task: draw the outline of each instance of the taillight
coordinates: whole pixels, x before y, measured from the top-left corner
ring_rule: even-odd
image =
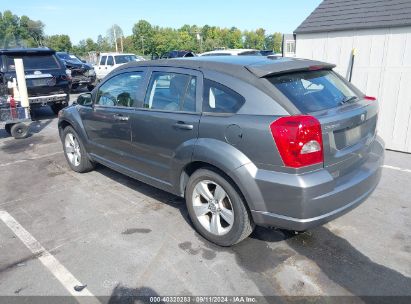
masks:
[[[270,126],[271,132],[285,166],[289,167],[298,168],[312,165],[324,162],[323,153],[323,146],[321,126],[319,121],[314,117],[306,115],[300,115],[298,116],[292,116],[282,117],[273,122]]]
[[[364,99],[367,100],[372,101],[376,101],[376,98],[371,96],[364,96]]]

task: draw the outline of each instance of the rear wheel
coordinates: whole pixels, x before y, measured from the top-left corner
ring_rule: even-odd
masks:
[[[10,128],[10,134],[16,139],[22,139],[27,137],[29,133],[29,127],[27,124],[23,123],[15,123],[17,124],[13,124]]]
[[[244,201],[242,197],[238,191],[227,178],[212,170],[206,169],[200,169],[193,173],[188,182],[185,195],[188,211],[193,224],[198,232],[208,240],[221,246],[231,246],[241,241],[250,235],[254,226]]]
[[[94,168],[94,163],[89,159],[86,151],[84,146],[75,130],[69,126],[63,130],[62,139],[63,137],[63,147],[65,156],[68,163],[71,169],[76,172],[83,173],[90,171]]]

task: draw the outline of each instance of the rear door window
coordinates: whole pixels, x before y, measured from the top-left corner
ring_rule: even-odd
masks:
[[[113,56],[108,56],[106,65],[113,66],[111,65],[115,65],[114,64]]]
[[[308,71],[292,73],[278,76],[269,77],[268,80],[290,100],[301,112],[306,113],[318,111],[337,107],[349,102],[355,102],[358,98],[354,91],[349,87],[347,83],[339,77],[332,71],[327,70],[323,70],[319,71]]]
[[[7,70],[15,70],[15,66],[14,59],[19,58],[23,59],[24,69],[27,70],[42,70],[59,69],[60,67],[57,60],[55,56],[51,54],[45,55],[41,54],[37,55],[35,54],[30,55],[7,55]]]
[[[147,93],[146,100],[144,106],[144,108],[161,110],[176,111],[195,112],[197,78],[191,75],[185,74],[166,72],[153,72],[152,75]]]
[[[206,79],[205,78],[204,91],[204,95],[203,112],[220,113],[236,113],[241,107],[245,102],[245,98],[241,95],[229,88],[219,83]]]

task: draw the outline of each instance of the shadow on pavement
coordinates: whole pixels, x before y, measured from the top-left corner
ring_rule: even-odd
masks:
[[[315,262],[328,277],[330,279],[353,294],[359,296],[411,296],[411,279],[394,270],[376,263],[356,249],[346,240],[334,234],[325,227],[318,227],[312,231],[292,236],[286,240],[287,244],[299,254]],[[363,297],[364,302],[372,301],[374,304],[379,299]]]
[[[158,201],[163,204],[166,204],[179,210],[184,220],[191,226],[192,226],[191,222],[189,218],[184,199],[146,184],[137,180],[117,172],[106,167],[102,165],[98,165],[95,170],[100,173],[116,182],[117,182],[129,188],[134,191],[137,191],[146,196]]]
[[[389,301],[401,302],[408,299],[400,296],[411,296],[411,279],[394,270],[374,262],[355,248],[346,240],[334,234],[325,227],[319,227],[304,233],[296,234],[291,231],[256,227],[251,236],[242,242],[229,248],[219,247],[207,241],[197,234],[199,241],[211,252],[226,252],[234,254],[237,262],[246,272],[249,278],[253,281],[263,294],[269,295],[276,294],[277,285],[273,282],[275,274],[275,268],[292,256],[298,254],[316,263],[325,275],[331,280],[352,294],[361,297],[364,302],[371,303],[387,303],[387,297],[398,297],[396,298],[388,298]],[[192,227],[183,199],[123,175],[100,165],[96,170],[109,178],[158,201],[178,209],[187,223]],[[180,244],[180,247],[190,253],[191,243],[187,242]]]
[[[111,295],[107,303],[110,304],[118,303],[123,304],[145,303],[149,302],[147,297],[157,297],[160,295],[155,291],[149,287],[131,288],[125,287],[118,284],[113,290]]]

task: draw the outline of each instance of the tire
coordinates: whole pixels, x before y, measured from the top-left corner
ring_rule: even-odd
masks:
[[[76,131],[70,126],[67,126],[62,133],[62,139],[64,154],[67,161],[69,165],[72,170],[79,173],[83,173],[88,172],[94,169],[95,165],[89,158],[84,146]]]
[[[58,115],[59,111],[66,107],[68,105],[61,103],[54,103],[56,104],[51,104],[50,106],[53,112],[57,115]]]
[[[254,226],[244,200],[239,192],[229,179],[211,169],[199,169],[192,174],[188,182],[185,193],[186,202],[189,215],[194,226],[199,233],[205,238],[211,242],[221,246],[231,246],[242,241],[252,233]],[[205,196],[198,193],[205,193],[200,189],[205,189],[204,185],[208,191]],[[209,198],[208,202],[206,197]]]
[[[10,134],[16,139],[22,139],[27,138],[27,137],[29,134],[29,127],[27,124],[23,123],[20,122],[20,123],[13,124],[10,129]]]

